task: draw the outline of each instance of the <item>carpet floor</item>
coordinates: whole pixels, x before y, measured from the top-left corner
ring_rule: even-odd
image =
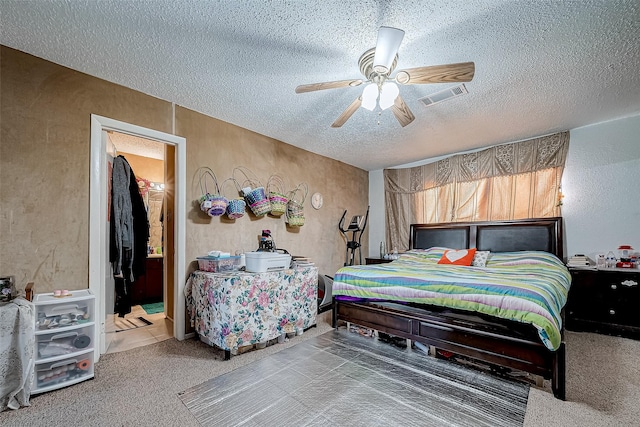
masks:
[[[216,378],[251,364],[256,361],[304,343],[332,330],[329,323],[331,312],[326,312],[318,317],[318,326],[284,343],[245,353],[225,361],[223,352],[193,339],[182,341],[171,339],[143,347],[117,353],[103,355],[95,367],[95,379],[58,390],[31,397],[30,406],[0,413],[0,426],[5,427],[95,426],[176,427],[195,426],[199,424],[178,395],[210,379]],[[567,349],[567,401],[556,400],[549,390],[531,387],[523,427],[555,426],[570,427],[613,426],[637,426],[640,418],[640,364],[638,360],[640,341],[595,334],[566,331]],[[319,401],[324,395],[335,394],[332,390],[318,389],[317,396]],[[247,397],[239,412],[254,405]],[[259,396],[264,399],[273,397]]]
[[[202,426],[335,426],[370,426],[377,425],[396,426],[419,425],[476,426],[523,426],[530,388],[525,384],[497,377],[431,357],[421,352],[409,350],[343,330],[332,331],[189,389],[179,395],[185,405]]]

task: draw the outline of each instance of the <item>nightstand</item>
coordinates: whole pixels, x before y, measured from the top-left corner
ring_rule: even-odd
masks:
[[[365,259],[365,263],[366,265],[379,264],[388,263],[392,261],[391,259],[386,259],[378,257],[366,257]]]
[[[594,270],[574,268],[569,268],[572,279],[566,310],[566,326],[568,330],[594,332],[636,339],[640,339],[640,312],[637,307],[640,302],[640,269],[606,269]]]

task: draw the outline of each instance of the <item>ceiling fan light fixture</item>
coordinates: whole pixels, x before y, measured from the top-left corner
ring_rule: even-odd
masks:
[[[381,109],[385,110],[389,108],[394,105],[395,100],[399,94],[399,90],[398,86],[394,83],[390,82],[385,82],[382,88],[380,95],[379,104]]]
[[[389,73],[394,60],[404,36],[404,31],[396,28],[383,26],[379,29],[377,42],[373,64],[373,70],[380,74],[385,74]]]
[[[395,77],[390,76],[396,69],[398,58],[398,49],[404,37],[404,31],[396,28],[388,27],[379,27],[377,45],[365,51],[358,60],[358,66],[364,79],[341,80],[300,85],[295,88],[295,93],[303,93],[337,88],[352,87],[363,84],[363,91],[340,115],[330,126],[334,128],[340,128],[361,107],[373,112],[379,106],[381,110],[390,110],[403,128],[415,120],[415,116],[400,94],[399,87],[395,84],[410,85],[437,83],[456,83],[469,82],[473,79],[476,65],[472,62],[455,63],[429,66],[415,67],[397,71]],[[456,91],[463,92],[464,85],[448,90],[456,96]],[[430,103],[435,103],[436,93],[426,98]],[[427,105],[424,99],[419,100]]]
[[[378,96],[378,88],[376,84],[371,83],[364,88],[362,95],[362,107],[370,111],[372,111],[375,109]]]

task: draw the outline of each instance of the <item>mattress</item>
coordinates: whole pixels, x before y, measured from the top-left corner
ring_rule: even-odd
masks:
[[[571,281],[571,277],[565,265],[554,255],[546,252],[530,251],[491,253],[485,267],[463,266],[437,264],[447,248],[432,248],[424,250],[415,249],[401,255],[399,259],[387,264],[342,267],[334,276],[333,295],[338,296],[426,304],[484,314],[498,318],[530,324],[535,327],[543,344],[552,351],[560,347],[562,324],[561,311],[566,302]]]

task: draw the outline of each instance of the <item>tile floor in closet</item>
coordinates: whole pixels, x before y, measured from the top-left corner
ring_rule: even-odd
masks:
[[[138,347],[144,346],[165,340],[173,337],[173,322],[165,317],[165,313],[147,314],[141,306],[137,305],[132,307],[132,312],[126,315],[125,319],[132,317],[133,318],[142,317],[152,322],[152,325],[145,326],[118,332],[109,332],[113,337],[106,354],[114,353],[132,349]],[[116,327],[113,323],[113,317],[105,325],[107,331],[115,331]]]

